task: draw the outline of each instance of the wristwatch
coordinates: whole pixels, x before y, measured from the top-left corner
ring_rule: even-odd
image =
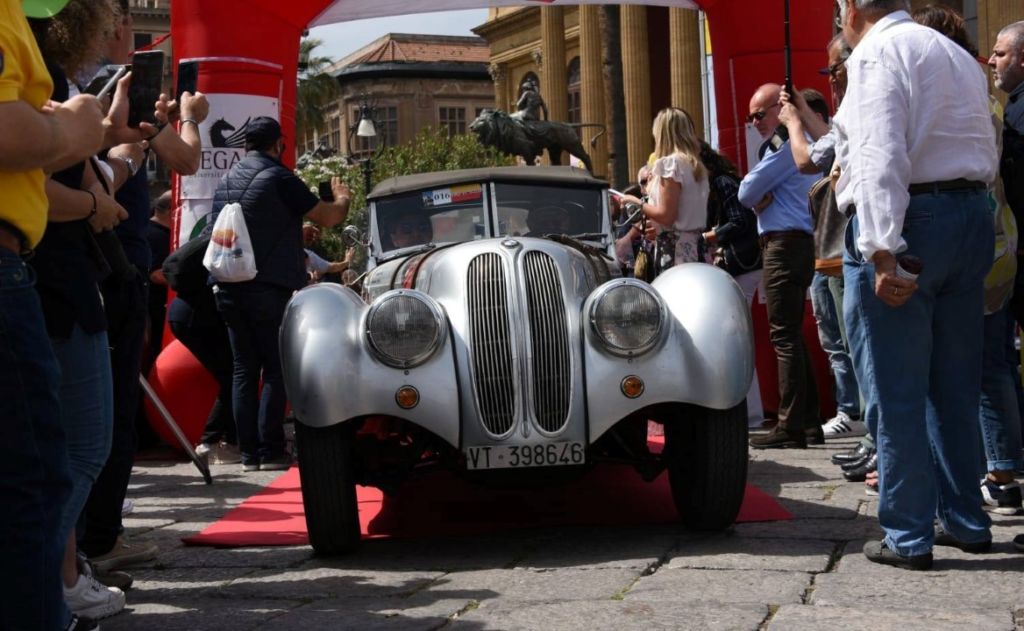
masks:
[[[131,177],[134,177],[137,173],[139,169],[139,166],[133,158],[129,157],[122,157],[121,159],[123,160],[127,167]]]

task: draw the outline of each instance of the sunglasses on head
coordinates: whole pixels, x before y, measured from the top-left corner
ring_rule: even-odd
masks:
[[[748,115],[747,120],[748,123],[753,123],[756,119],[756,121],[760,121],[764,119],[767,115],[768,110],[772,109],[780,105],[780,103],[777,103],[764,110],[759,110]]]

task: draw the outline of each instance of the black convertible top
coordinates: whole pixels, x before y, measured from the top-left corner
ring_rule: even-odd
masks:
[[[567,166],[510,166],[424,173],[390,178],[379,183],[373,190],[367,199],[374,200],[402,193],[468,183],[497,181],[510,182],[530,182],[538,184],[557,184],[565,186],[581,188],[606,188],[609,184],[604,180],[596,178],[585,170]]]

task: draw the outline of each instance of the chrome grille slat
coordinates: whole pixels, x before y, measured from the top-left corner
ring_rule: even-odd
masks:
[[[533,353],[532,362],[532,376],[534,411],[538,423],[545,432],[554,433],[563,429],[568,419],[570,405],[571,373],[568,332],[563,296],[557,267],[550,255],[537,251],[529,251],[524,256],[524,279],[527,297],[528,323],[530,328]]]
[[[468,269],[467,288],[469,317],[471,336],[470,344],[477,398],[484,426],[492,435],[503,435],[512,429],[514,418],[514,371],[512,355],[507,284],[505,270],[500,255],[493,253],[479,255],[472,260]]]

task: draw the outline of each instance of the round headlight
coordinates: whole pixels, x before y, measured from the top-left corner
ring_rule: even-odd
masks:
[[[444,332],[442,315],[433,302],[417,294],[402,290],[383,295],[372,307],[367,317],[367,335],[371,347],[381,361],[393,367],[408,368],[421,364],[429,358],[441,344]]]
[[[591,318],[593,330],[610,351],[625,354],[631,354],[646,351],[657,342],[662,328],[663,314],[661,302],[653,292],[638,281],[622,281],[605,290],[593,303]]]

